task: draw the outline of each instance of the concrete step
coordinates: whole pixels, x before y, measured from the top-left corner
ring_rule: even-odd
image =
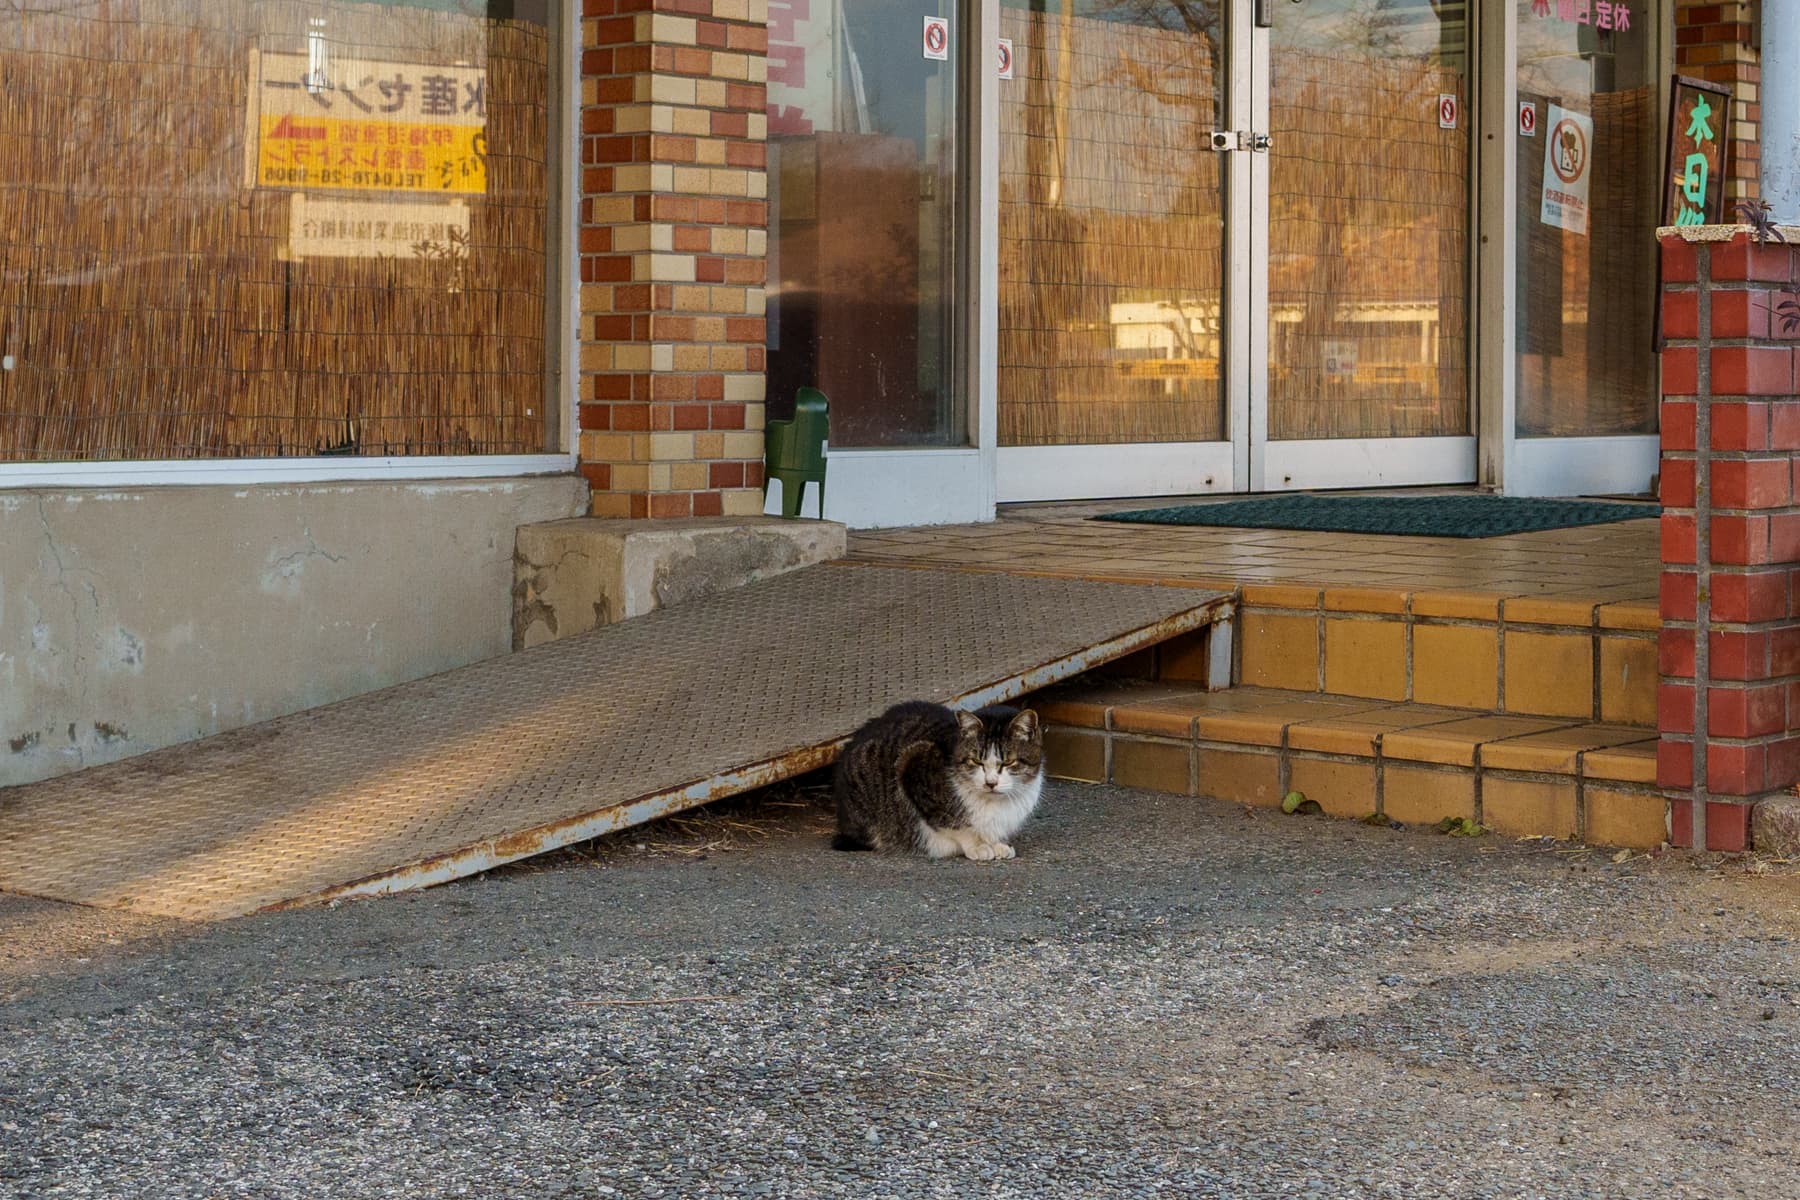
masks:
[[[1595,844],[1648,848],[1667,840],[1667,803],[1655,786],[1655,731],[1639,725],[1293,689],[1245,686],[1209,691],[1196,682],[1088,677],[1039,694],[1031,701],[1045,719],[1047,755],[1052,775],[1276,807],[1290,790],[1299,790],[1335,817],[1361,818],[1377,812],[1403,824],[1434,824],[1447,817],[1468,817],[1502,834],[1583,840]]]
[[[1241,591],[1236,682],[1312,693],[1654,728],[1656,721],[1660,619],[1654,602],[1596,597],[1506,597],[1499,593],[1246,584]]]

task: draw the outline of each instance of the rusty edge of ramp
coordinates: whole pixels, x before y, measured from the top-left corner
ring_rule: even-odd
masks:
[[[846,735],[831,742],[798,748],[744,767],[667,790],[623,801],[584,815],[483,842],[413,864],[266,906],[258,911],[271,912],[314,905],[340,899],[381,895],[433,886],[654,820],[692,807],[776,783],[830,764],[850,737]],[[1235,605],[1234,596],[1225,593],[1182,612],[951,698],[948,702],[975,707],[1010,700],[1173,637],[1215,623]]]

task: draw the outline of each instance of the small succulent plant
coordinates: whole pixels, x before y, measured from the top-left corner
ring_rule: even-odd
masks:
[[[1766,244],[1770,242],[1786,243],[1785,237],[1774,221],[1769,202],[1762,199],[1745,199],[1738,202],[1736,210],[1742,222],[1752,227],[1752,235],[1759,244]]]
[[[1744,199],[1737,204],[1736,210],[1743,223],[1751,227],[1753,239],[1759,244],[1787,243],[1781,228],[1774,221],[1769,202],[1761,199]],[[1800,332],[1800,300],[1788,298],[1775,305],[1770,312],[1785,334]]]

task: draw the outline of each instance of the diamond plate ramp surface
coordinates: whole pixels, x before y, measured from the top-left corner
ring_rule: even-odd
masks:
[[[1061,579],[831,564],[799,571],[715,597],[305,712],[40,783],[0,790],[0,890],[195,919],[218,918],[344,895],[399,890],[454,878],[812,769],[829,761],[847,733],[892,702],[918,697],[983,703],[1006,699],[1213,620],[1228,601],[1220,593]]]

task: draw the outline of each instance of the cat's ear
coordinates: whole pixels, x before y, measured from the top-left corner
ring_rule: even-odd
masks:
[[[979,740],[983,732],[982,722],[975,713],[964,710],[957,710],[955,714],[960,733],[967,738]]]
[[[1013,736],[1026,741],[1035,741],[1039,735],[1040,723],[1035,710],[1026,709],[1015,715],[1010,724],[1010,732]]]

